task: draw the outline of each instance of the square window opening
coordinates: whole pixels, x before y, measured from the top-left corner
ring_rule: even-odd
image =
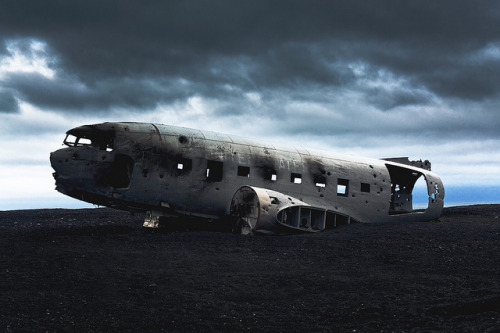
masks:
[[[264,179],[267,180],[273,181],[277,181],[277,174],[275,170],[271,168],[266,167],[265,169],[264,167]]]
[[[218,161],[207,160],[207,164],[206,177],[208,181],[221,181],[223,177],[223,163]]]
[[[339,177],[337,185],[337,195],[340,196],[348,196],[348,188],[349,180],[345,179],[340,179]]]
[[[366,183],[361,183],[361,192],[365,192],[368,193],[370,192],[370,184]]]
[[[182,173],[190,171],[192,168],[192,160],[190,159],[182,158],[178,158],[177,161],[177,167],[176,167],[178,172]]]
[[[321,175],[315,175],[314,178],[314,182],[316,187],[326,188],[326,180],[325,176]]]
[[[246,177],[250,177],[250,168],[245,166],[238,166],[238,176]]]
[[[302,182],[302,178],[301,174],[296,173],[292,173],[291,176],[291,180],[289,180],[293,183],[297,184],[301,184]]]

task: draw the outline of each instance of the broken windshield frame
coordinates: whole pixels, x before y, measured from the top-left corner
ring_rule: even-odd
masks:
[[[89,138],[83,137],[75,136],[71,134],[67,134],[65,140],[64,138],[63,144],[69,147],[82,147],[86,146],[88,147],[92,146],[97,147],[101,150],[105,150],[109,152],[113,151],[114,147],[114,142],[113,138],[101,137],[101,140],[93,140]]]
[[[69,134],[67,134],[66,137],[63,142],[66,145],[70,147],[90,146],[91,144],[92,146],[92,142],[91,140],[87,138],[83,138],[79,137]]]

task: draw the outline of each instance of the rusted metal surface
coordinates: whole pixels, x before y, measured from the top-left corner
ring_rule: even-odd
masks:
[[[229,216],[234,218],[236,228],[254,232],[274,232],[280,228],[288,228],[314,232],[323,230],[339,222],[380,222],[430,220],[439,217],[443,208],[444,188],[439,177],[430,171],[430,161],[408,161],[407,157],[382,160],[313,152],[303,149],[280,147],[268,143],[211,132],[165,125],[140,123],[103,123],[78,127],[68,131],[65,141],[66,147],[51,153],[51,164],[55,171],[56,189],[69,196],[95,204],[133,211],[147,211],[152,214],[148,219],[156,224],[155,216],[178,215],[190,215],[213,219]],[[422,177],[427,185],[428,208],[417,211],[413,209],[412,194],[415,182]]]

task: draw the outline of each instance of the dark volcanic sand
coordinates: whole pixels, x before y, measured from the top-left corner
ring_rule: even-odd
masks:
[[[415,223],[353,224],[317,234],[274,236],[241,236],[214,230],[153,232],[142,229],[143,217],[108,209],[0,211],[1,270],[0,275],[0,331],[94,331],[279,331],[500,331],[500,205],[483,205],[445,209],[440,221]]]

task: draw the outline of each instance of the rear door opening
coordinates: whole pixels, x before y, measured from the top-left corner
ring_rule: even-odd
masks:
[[[423,173],[410,169],[398,166],[386,164],[391,178],[391,200],[389,212],[390,215],[405,214],[414,212],[414,194],[418,197],[418,201],[424,201],[422,197],[424,195],[427,199],[426,201],[419,204],[417,208],[426,210],[428,207],[427,183],[423,174]],[[417,188],[414,187],[418,180],[419,180]],[[422,181],[426,185],[422,189]],[[414,193],[415,189],[418,193]]]

